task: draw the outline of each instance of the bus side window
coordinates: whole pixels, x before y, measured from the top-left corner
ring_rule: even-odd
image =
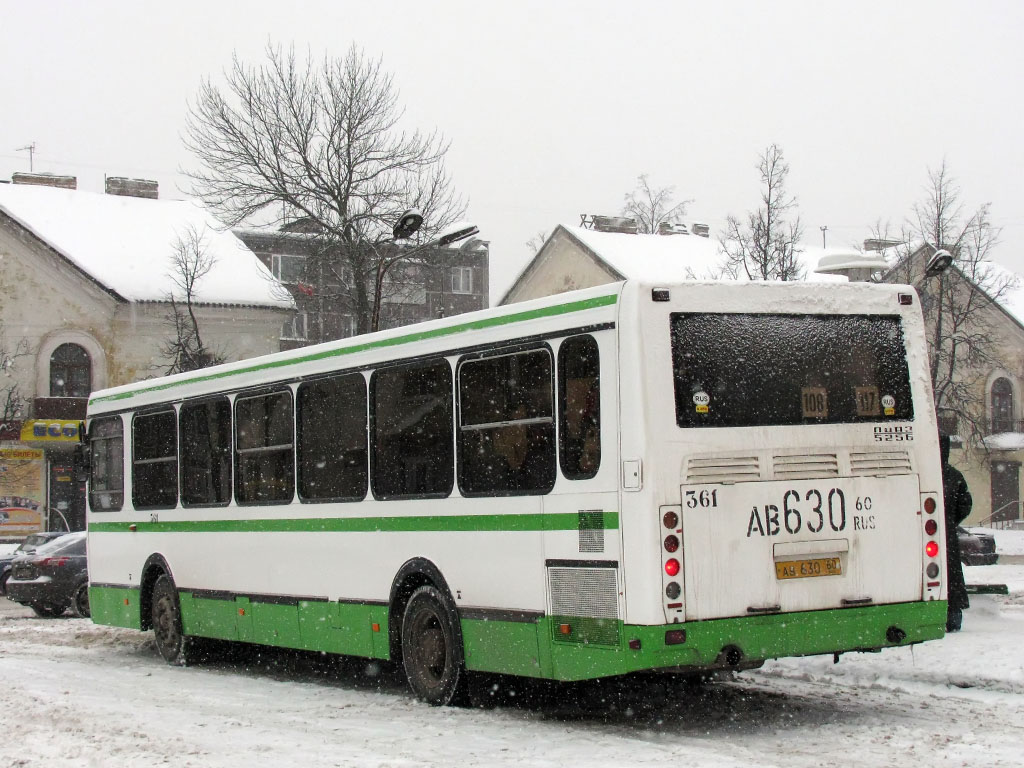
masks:
[[[223,397],[215,400],[182,405],[179,416],[179,433],[181,460],[181,498],[183,506],[208,505],[222,505],[230,502],[231,494],[231,408],[228,399]]]
[[[380,499],[420,497],[444,497],[452,493],[454,472],[452,382],[451,367],[447,360],[441,359],[375,370],[371,380],[371,405],[372,485],[374,496]]]
[[[133,478],[132,489],[133,504],[137,508],[167,508],[176,506],[178,497],[178,473],[176,413],[172,410],[155,413],[138,415],[133,418],[132,431]]]
[[[297,445],[298,491],[303,501],[359,501],[366,496],[368,479],[367,456],[367,393],[364,377],[357,373],[306,382],[299,387],[297,398]]]
[[[559,388],[559,454],[563,474],[570,480],[588,479],[594,477],[599,469],[601,458],[600,427],[600,400],[599,355],[598,344],[592,336],[584,335],[568,338],[561,344],[558,354]]]
[[[503,355],[464,360],[459,369],[460,424],[458,441],[459,451],[459,488],[466,496],[546,494],[553,489],[556,473],[553,406],[552,359],[548,348],[543,348]]]
[[[236,499],[239,504],[290,503],[294,494],[294,461],[292,395],[290,391],[281,391],[268,394],[237,398],[235,402],[235,450],[236,468],[235,487]]]
[[[123,424],[120,416],[97,418],[92,420],[89,431],[90,449],[90,480],[89,484],[90,506],[93,511],[116,511],[122,509],[124,492],[124,469]]]

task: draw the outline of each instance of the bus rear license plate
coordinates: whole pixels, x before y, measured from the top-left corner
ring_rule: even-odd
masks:
[[[830,557],[826,558],[805,559],[775,562],[777,579],[788,579],[838,575],[842,574],[840,557]]]

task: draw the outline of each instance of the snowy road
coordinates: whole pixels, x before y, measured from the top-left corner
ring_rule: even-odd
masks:
[[[1003,597],[976,597],[963,633],[910,650],[848,656],[834,667],[831,658],[789,660],[694,691],[666,677],[575,688],[526,687],[492,710],[434,709],[414,700],[395,671],[360,662],[340,662],[273,652],[244,658],[222,655],[215,661],[188,669],[167,667],[153,651],[151,634],[96,626],[79,619],[42,620],[0,598],[0,718],[5,736],[0,742],[0,766],[190,766],[210,768],[229,766],[536,766],[545,768],[649,766],[904,766],[911,765],[1024,766],[1024,596]]]

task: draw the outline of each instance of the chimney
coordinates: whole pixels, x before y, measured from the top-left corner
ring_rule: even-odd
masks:
[[[638,228],[636,220],[631,218],[581,214],[581,227],[594,230],[594,231],[629,234],[637,234]]]
[[[64,176],[45,173],[28,173],[16,172],[12,174],[12,183],[17,184],[54,187],[73,190],[77,189],[77,178],[74,176]]]
[[[124,177],[105,177],[105,194],[152,199],[158,199],[158,181],[139,179],[131,179]]]
[[[872,252],[884,251],[888,248],[902,244],[902,241],[888,239],[872,238],[863,240],[863,247],[865,251]]]
[[[685,224],[662,221],[659,225],[657,234],[662,235],[689,235],[690,233]]]
[[[702,223],[694,223],[691,225],[691,229],[694,234],[702,237],[709,238],[709,225]]]

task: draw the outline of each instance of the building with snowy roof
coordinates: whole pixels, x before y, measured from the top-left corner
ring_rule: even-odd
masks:
[[[930,244],[890,244],[881,250],[892,266],[881,278],[888,282],[909,283],[918,288],[933,350],[937,339],[943,340],[935,388],[947,391],[936,398],[940,431],[952,438],[951,463],[964,473],[973,497],[973,509],[968,523],[997,527],[1023,526],[1021,497],[1021,465],[1024,459],[1024,287],[1017,274],[989,260],[974,258],[957,259],[941,276],[926,277],[925,266],[936,250]],[[951,377],[946,373],[951,354],[959,356]],[[938,326],[936,309],[941,292],[943,325]]]
[[[184,298],[172,278],[177,244],[195,236],[213,265],[195,284],[194,309],[206,348],[231,361],[280,350],[281,327],[294,310],[294,302],[270,272],[243,243],[192,200],[159,200],[156,182],[108,177],[104,194],[79,190],[74,177],[16,173],[12,183],[0,183],[0,330],[7,355],[21,351],[6,372],[25,402],[19,413],[7,413],[3,440],[22,438],[19,450],[45,449],[50,473],[43,489],[75,485],[64,467],[67,448],[77,443],[77,422],[84,417],[89,392],[165,373],[169,365],[160,348],[176,334],[167,320],[172,313],[170,297]],[[53,506],[69,502],[52,496],[42,501]],[[77,508],[81,503],[80,493],[69,493]],[[78,508],[70,511],[72,520],[83,520]]]
[[[980,304],[975,318],[983,334],[992,340],[992,356],[957,371],[955,386],[965,392],[973,405],[969,420],[966,414],[940,409],[938,416],[945,433],[954,437],[953,463],[964,472],[974,496],[974,509],[968,522],[1006,526],[1022,519],[1020,466],[1024,460],[1024,290],[1014,274],[992,262],[983,262],[972,276],[955,265],[943,277],[945,287]],[[687,280],[735,279],[724,270],[725,256],[719,242],[697,227],[665,229],[662,234],[638,234],[628,220],[584,216],[584,227],[557,226],[500,301],[502,305],[628,279],[667,284]],[[935,250],[928,245],[911,246],[890,242],[865,241],[864,249],[803,246],[797,255],[803,279],[821,282],[872,280],[915,284],[923,299],[926,320],[933,335],[937,326],[927,298],[937,283],[924,277],[925,266]],[[988,285],[1003,286],[994,299],[985,292]],[[968,339],[980,330],[961,328],[961,336]]]

